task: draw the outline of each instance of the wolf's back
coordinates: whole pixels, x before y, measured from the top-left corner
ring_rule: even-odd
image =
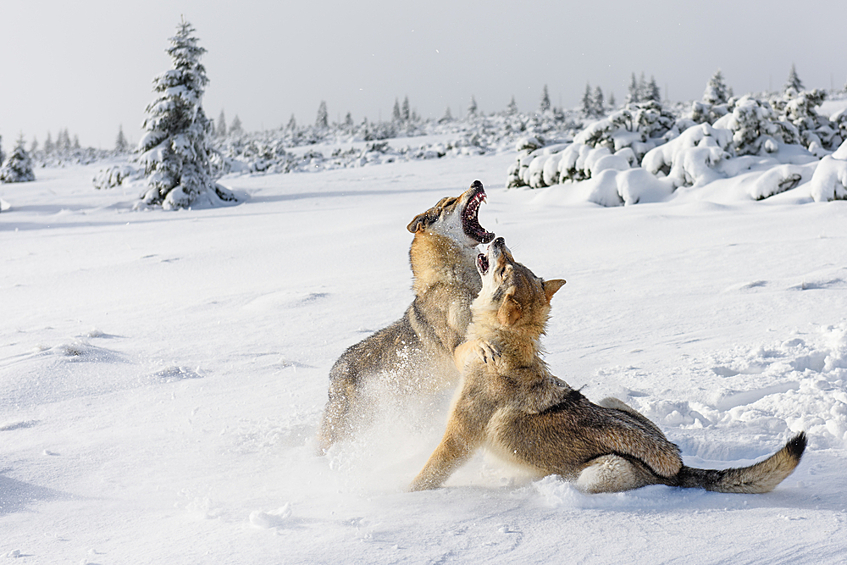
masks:
[[[676,478],[678,482],[676,486],[687,488],[702,488],[710,491],[732,493],[748,493],[753,494],[769,492],[792,473],[799,463],[807,443],[806,433],[802,432],[793,438],[779,451],[767,459],[748,467],[719,470],[706,470],[687,467],[683,466]]]

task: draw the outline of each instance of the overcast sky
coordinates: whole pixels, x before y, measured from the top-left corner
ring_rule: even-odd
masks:
[[[85,146],[112,148],[120,125],[131,142],[138,142],[145,107],[152,99],[152,78],[171,67],[165,51],[182,14],[191,23],[207,52],[203,60],[210,80],[203,103],[208,116],[217,119],[223,108],[229,123],[237,114],[248,131],[283,126],[293,113],[299,123],[313,123],[321,100],[326,100],[331,120],[343,119],[348,110],[356,122],[389,118],[395,99],[408,96],[413,109],[423,116],[441,117],[449,105],[454,116],[463,115],[472,95],[483,112],[503,110],[513,95],[523,112],[537,108],[542,87],[547,84],[553,105],[577,106],[587,82],[622,101],[632,72],[654,76],[663,93],[674,100],[699,99],[710,76],[719,68],[736,94],[781,87],[793,62],[807,88],[843,87],[847,81],[847,4],[844,0],[806,1],[723,1],[651,0],[603,2],[545,1],[330,1],[102,0],[4,1],[0,13],[0,130],[6,152],[22,131],[29,145],[34,135],[42,144],[49,130],[54,141],[59,130],[67,128]]]

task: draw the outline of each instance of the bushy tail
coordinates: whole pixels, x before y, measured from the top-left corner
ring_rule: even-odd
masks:
[[[702,488],[710,491],[732,493],[764,493],[769,492],[792,473],[800,461],[806,446],[807,441],[805,433],[801,432],[793,438],[779,451],[767,459],[748,467],[719,470],[706,470],[687,467],[683,466],[676,478],[678,481],[677,486],[685,488]]]

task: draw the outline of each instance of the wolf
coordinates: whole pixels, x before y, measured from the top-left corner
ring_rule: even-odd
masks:
[[[470,305],[482,286],[475,265],[478,245],[490,242],[495,236],[480,225],[478,217],[480,205],[487,200],[482,182],[475,180],[461,196],[441,198],[433,207],[414,217],[406,228],[414,235],[409,252],[415,298],[401,319],[347,349],[335,363],[330,372],[328,398],[318,436],[319,449],[324,453],[337,441],[351,436],[356,428],[367,422],[370,415],[368,388],[375,384],[399,396],[416,392],[434,392],[456,384],[460,375],[453,362],[453,350],[463,341],[470,318]]]
[[[455,349],[454,360],[462,372],[462,382],[453,403],[444,437],[410,487],[413,491],[437,488],[481,446],[539,476],[555,474],[575,483],[576,487],[586,493],[618,492],[654,484],[737,493],[763,493],[771,491],[797,467],[807,443],[802,431],[770,458],[746,468],[709,470],[688,467],[683,463],[678,447],[667,439],[658,426],[619,399],[607,398],[596,404],[551,374],[542,358],[540,340],[549,317],[551,297],[566,283],[560,279],[545,281],[514,259],[500,236],[476,260],[483,287],[471,306],[472,321],[468,328],[466,341]]]

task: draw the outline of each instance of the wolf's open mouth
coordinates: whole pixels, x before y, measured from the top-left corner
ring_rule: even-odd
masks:
[[[468,202],[462,214],[462,220],[463,230],[466,235],[481,243],[488,243],[493,239],[495,234],[489,232],[482,227],[478,220],[478,215],[480,204],[487,199],[481,183],[477,181],[474,184],[477,190],[473,197]]]
[[[477,267],[479,272],[483,275],[487,274],[489,267],[489,261],[486,254],[479,254],[477,258]]]

